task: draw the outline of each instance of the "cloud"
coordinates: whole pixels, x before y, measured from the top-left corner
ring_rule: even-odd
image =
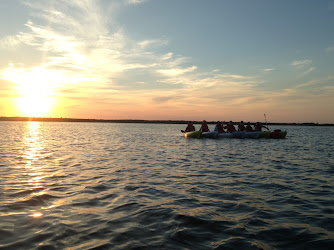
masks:
[[[125,1],[129,4],[138,4],[146,2],[148,0],[127,0]]]
[[[159,97],[154,97],[153,100],[155,103],[159,103],[159,104],[167,102],[171,100],[183,99],[182,98],[184,97],[180,96],[157,96]]]
[[[329,85],[334,81],[334,77],[320,78],[322,79],[313,80],[301,83],[295,86],[285,89],[280,92],[276,93],[272,93],[270,96],[272,97],[274,101],[279,103],[289,101],[284,105],[289,105],[287,104],[302,102],[310,106],[315,104],[323,98],[325,98],[327,101],[331,99],[334,93],[334,87]],[[327,103],[331,103],[330,101]]]
[[[334,52],[334,46],[330,46],[328,47],[327,47],[325,51],[328,53],[330,53]]]
[[[22,43],[45,53],[46,57],[45,63],[47,67],[60,68],[71,70],[75,70],[76,74],[81,68],[81,73],[87,76],[98,75],[102,73],[107,73],[120,72],[129,69],[147,67],[143,64],[140,64],[127,61],[125,52],[126,48],[130,43],[124,35],[121,29],[109,35],[106,29],[95,13],[99,12],[99,9],[94,9],[95,5],[90,1],[71,1],[70,4],[64,4],[59,7],[66,9],[66,7],[76,7],[78,12],[84,9],[88,9],[82,17],[77,20],[65,13],[60,13],[60,11],[49,11],[46,7],[41,10],[50,15],[40,15],[41,18],[51,17],[47,20],[48,26],[38,25],[32,21],[27,22],[26,26],[31,31],[20,32],[17,36]],[[60,22],[54,15],[63,17]],[[89,22],[89,25],[86,20],[93,20],[93,23]],[[72,12],[76,13],[75,8]]]
[[[310,68],[303,72],[299,77],[302,77],[308,74],[316,69],[315,67],[310,67]]]
[[[151,40],[145,40],[138,43],[138,44],[142,49],[155,47],[159,47],[164,46],[168,44],[168,42],[163,40],[158,39],[155,39]]]
[[[182,66],[188,59],[181,56],[173,57],[173,53],[169,52],[164,54],[155,54],[149,51],[153,48],[166,46],[167,41],[159,39],[154,39],[135,42],[125,35],[121,27],[113,26],[113,32],[107,28],[107,22],[102,18],[105,14],[103,9],[95,3],[97,1],[65,1],[61,0],[56,2],[50,7],[50,3],[41,1],[38,5],[27,4],[32,8],[36,10],[38,14],[33,15],[37,19],[45,22],[37,24],[37,21],[27,21],[26,26],[29,30],[18,34],[19,39],[22,43],[31,47],[44,53],[45,57],[45,65],[50,68],[55,69],[71,71],[76,74],[81,74],[93,80],[100,79],[100,84],[108,84],[110,87],[110,79],[117,79],[117,75],[129,70],[134,70],[153,69],[149,73],[156,77],[154,72],[171,77],[181,75],[196,70],[197,66],[187,67]],[[144,1],[128,1],[128,3],[138,4]]]
[[[295,68],[299,70],[304,70],[298,77],[300,78],[305,76],[307,75],[316,69],[315,67],[311,66],[312,64],[312,60],[307,59],[305,60],[300,60],[292,62],[291,65]],[[306,70],[304,69],[307,68]]]
[[[218,74],[216,75],[220,77],[219,78],[231,80],[247,80],[251,78],[250,76],[246,76],[242,75],[230,74],[227,73],[223,74]]]
[[[174,53],[170,52],[168,53],[164,55],[163,55],[161,59],[164,60],[168,60],[172,58],[173,54]]]
[[[159,73],[165,76],[169,76],[173,77],[183,75],[186,73],[193,72],[197,69],[197,66],[190,66],[192,67],[182,68],[165,69],[161,69],[157,71]]]
[[[293,66],[298,68],[302,68],[307,66],[311,64],[312,62],[312,60],[308,60],[308,59],[306,60],[302,60],[294,61],[290,64]]]
[[[299,89],[304,88],[313,87],[313,89],[317,89],[322,85],[323,87],[329,85],[331,85],[333,81],[334,80],[334,76],[330,76],[330,77],[323,78],[315,80],[313,80],[303,83],[299,84],[292,88],[293,89]],[[333,86],[329,86],[331,87]]]
[[[4,49],[13,48],[17,47],[20,43],[20,41],[17,36],[7,36],[3,38],[0,41],[0,48]]]

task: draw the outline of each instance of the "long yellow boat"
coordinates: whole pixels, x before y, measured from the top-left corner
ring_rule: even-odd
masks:
[[[202,134],[202,131],[192,131],[190,132],[185,132],[184,135],[186,138],[200,138]]]
[[[280,139],[284,139],[286,137],[287,133],[287,131],[275,130],[274,131],[270,132],[272,131],[264,131],[260,132],[260,134],[259,138],[267,138]]]

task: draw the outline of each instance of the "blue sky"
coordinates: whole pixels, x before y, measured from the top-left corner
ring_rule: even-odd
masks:
[[[334,31],[334,1],[308,1],[236,0],[232,1],[218,0],[123,0],[94,0],[1,1],[0,32],[0,116],[29,115],[113,119],[129,119],[236,120],[262,121],[265,112],[269,121],[282,122],[309,122],[334,123]],[[43,112],[38,108],[42,102],[46,108]],[[34,92],[30,89],[39,89]]]

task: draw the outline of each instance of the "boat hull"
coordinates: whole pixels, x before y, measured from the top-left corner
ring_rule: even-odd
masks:
[[[260,132],[245,132],[246,134],[245,133],[245,138],[258,139],[260,135]]]
[[[238,131],[231,133],[219,133],[216,131],[207,132],[195,131],[183,133],[186,138],[235,138],[242,139],[247,138],[251,139],[266,138],[279,139],[283,139],[287,136],[287,131],[276,130],[274,131],[248,132],[242,131]]]
[[[237,132],[232,132],[233,138],[235,138],[244,139],[246,136],[246,132],[244,131],[235,131]]]
[[[218,132],[216,131],[212,131],[210,132],[202,132],[202,133],[201,137],[206,138],[217,138],[218,136]]]
[[[192,132],[188,132],[184,133],[185,138],[200,138],[202,134],[202,132],[200,131],[190,131]]]
[[[232,133],[219,133],[218,136],[218,138],[234,138]]]
[[[276,130],[274,131],[261,131],[260,134],[259,138],[265,138],[280,139],[284,139],[286,137],[287,133],[287,131]]]
[[[260,134],[260,132],[251,132],[239,131],[235,131],[237,132],[229,133],[222,133],[218,134],[218,138],[235,138],[242,139],[246,138],[253,139],[258,139]]]

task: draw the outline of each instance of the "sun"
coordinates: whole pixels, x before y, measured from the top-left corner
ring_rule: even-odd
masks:
[[[79,84],[77,83],[91,81],[91,79],[81,74],[70,74],[67,70],[53,69],[49,68],[45,65],[35,67],[23,68],[16,68],[12,63],[10,66],[0,73],[0,78],[13,83],[16,102],[12,112],[21,115],[19,116],[38,117],[51,117],[55,114],[60,114],[64,111],[59,108],[67,105],[66,93],[64,94],[64,89],[66,90],[69,86]]]
[[[29,95],[18,98],[17,102],[21,112],[23,116],[34,117],[42,117],[48,114],[51,109],[52,105],[53,107],[53,102],[52,98],[47,96],[42,96],[37,94],[35,95]]]
[[[35,67],[37,68],[25,69],[21,69],[11,68],[5,72],[5,79],[12,81],[16,85],[15,89],[17,94],[17,105],[20,111],[19,113],[23,116],[36,117],[42,117],[50,113],[51,110],[54,103],[55,88],[55,84],[57,79],[52,71],[46,69],[41,67]]]

